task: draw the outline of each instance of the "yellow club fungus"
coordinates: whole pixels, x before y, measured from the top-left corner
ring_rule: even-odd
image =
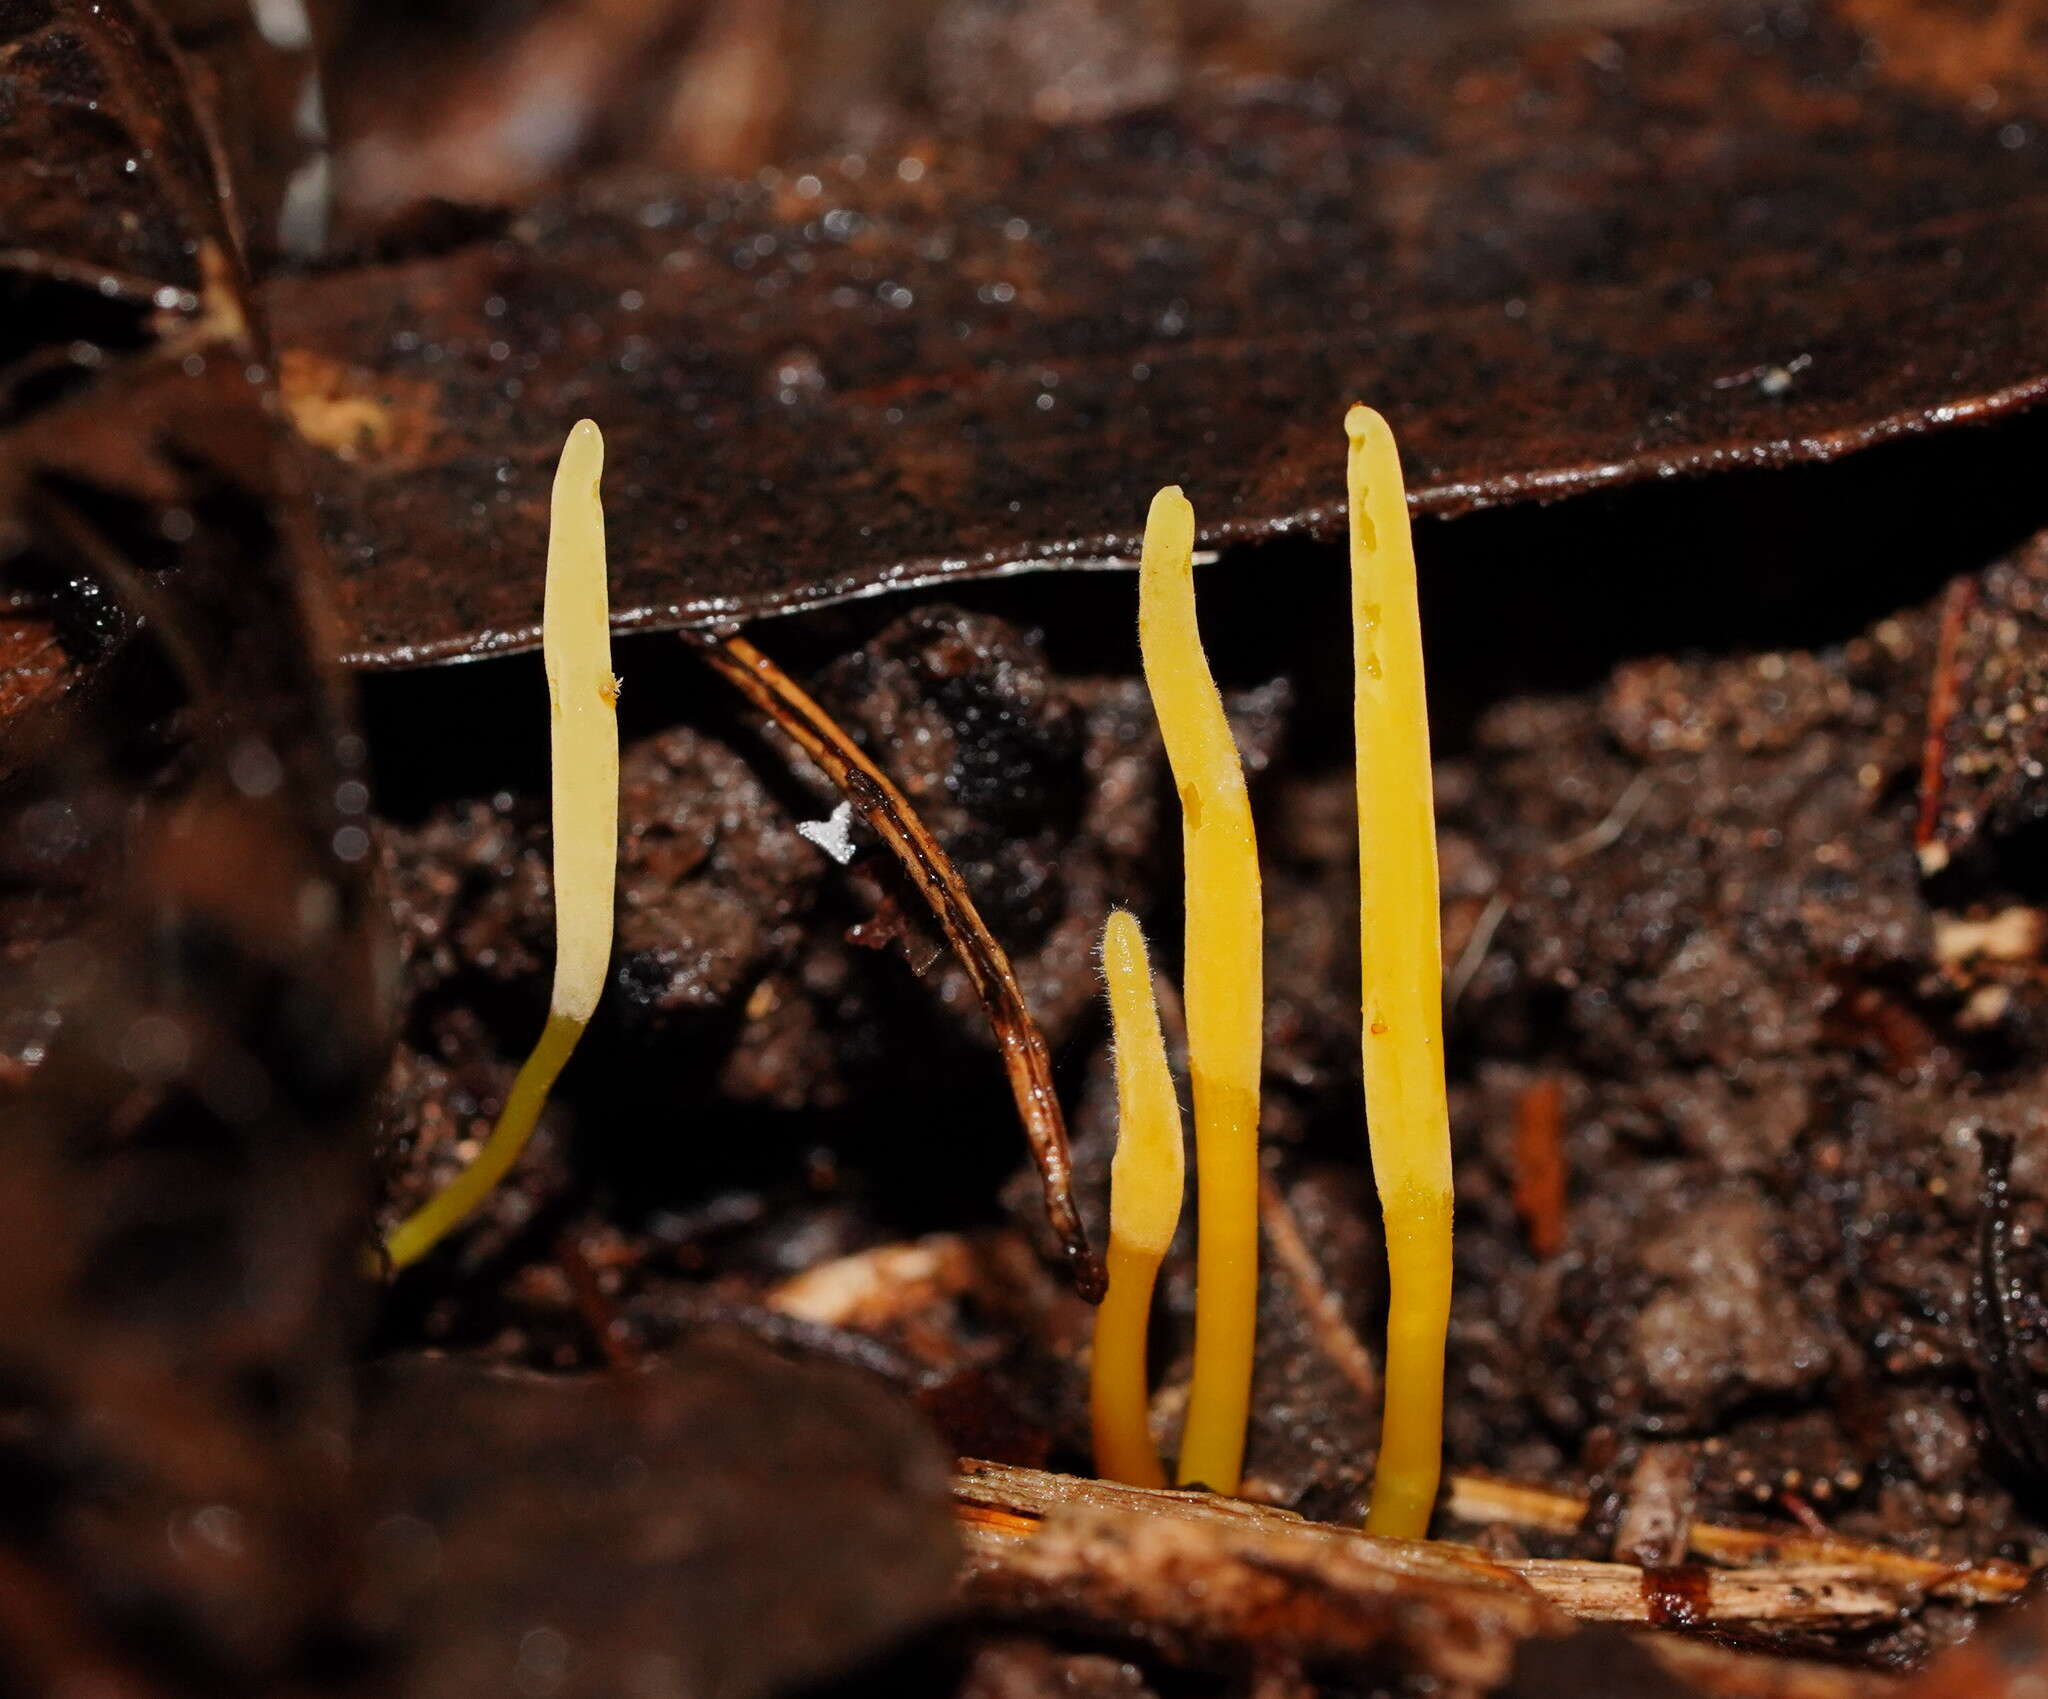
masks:
[[[1182,807],[1185,881],[1184,990],[1197,1161],[1197,1307],[1194,1364],[1177,1479],[1231,1494],[1238,1486],[1247,1424],[1256,1319],[1258,1240],[1258,1135],[1262,1026],[1261,890],[1254,831],[1243,769],[1198,634],[1192,571],[1194,513],[1178,488],[1168,487],[1154,497],[1141,554],[1139,623],[1143,668]]]
[[[1096,1465],[1101,1476],[1136,1486],[1162,1487],[1168,1484],[1149,1434],[1146,1353],[1150,1310],[1157,1273],[1177,1227],[1183,1201],[1184,1159],[1181,1124],[1143,938],[1133,916],[1117,909],[1107,916],[1101,956],[1112,1020],[1118,1111],[1117,1141],[1110,1174],[1110,1234],[1107,1290],[1096,1316],[1091,1371],[1090,1403]]]
[[[616,705],[618,686],[611,664],[604,527],[599,488],[603,461],[603,441],[596,425],[585,419],[572,428],[558,465],[553,488],[543,616],[543,648],[550,703],[556,957],[549,1012],[543,1031],[515,1080],[491,1135],[472,1165],[393,1231],[385,1249],[394,1268],[414,1262],[476,1209],[515,1162],[532,1132],[552,1087],[599,1002],[612,949],[618,835],[619,763]]]
[[[1360,404],[1346,415],[1360,861],[1364,1086],[1372,1160],[1385,1223],[1390,1279],[1383,1430],[1366,1529],[1377,1534],[1416,1539],[1425,1536],[1440,1474],[1444,1360],[1452,1271],[1452,1176],[1444,1070],[1439,885],[1416,572],[1405,493],[1392,432],[1379,414]]]

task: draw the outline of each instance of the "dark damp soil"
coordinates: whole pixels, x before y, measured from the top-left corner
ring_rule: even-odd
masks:
[[[2038,1291],[2048,1163],[2048,990],[2032,826],[2048,794],[2019,716],[1966,695],[1948,750],[2005,742],[1997,804],[1932,875],[1916,856],[1930,690],[1953,584],[1982,582],[2024,612],[2048,567],[2021,545],[2047,519],[2026,469],[2039,441],[2009,429],[1808,473],[1733,478],[1426,527],[1420,537],[1434,700],[1459,1221],[1447,1460],[1616,1505],[1647,1444],[1687,1447],[1702,1517],[1831,1529],[1952,1558],[2043,1555],[2042,1486],[1988,1431],[1986,1386],[2034,1422],[2031,1362],[1991,1363],[1971,1306],[1980,1253],[1980,1130],[2016,1139],[2011,1255],[2019,1286]],[[524,1164],[482,1223],[398,1284],[384,1337],[559,1368],[662,1343],[714,1320],[868,1365],[906,1386],[962,1452],[1085,1468],[1084,1308],[1059,1285],[1010,1105],[972,992],[883,850],[856,827],[845,868],[801,830],[832,819],[836,796],[674,638],[625,643],[622,892],[614,985]],[[873,602],[754,633],[888,768],[956,859],[1058,1054],[1087,1208],[1098,1233],[1111,1126],[1091,951],[1108,904],[1136,907],[1170,976],[1178,954],[1179,833],[1136,661],[1130,577],[1070,574],[977,587],[950,603]],[[1342,563],[1324,551],[1273,543],[1202,572],[1203,622],[1253,776],[1268,912],[1267,1281],[1248,1492],[1324,1517],[1356,1514],[1374,1448],[1381,1261],[1357,1083],[1355,885]],[[544,1011],[550,948],[540,668],[527,658],[369,681],[384,869],[402,928],[406,1018],[383,1126],[394,1217],[473,1151]],[[1141,1690],[1131,1667],[990,1641],[970,1687]],[[1183,1375],[1193,1292],[1183,1243],[1156,1331],[1165,1411]],[[1933,1615],[1865,1652],[1904,1659],[1956,1625]],[[1574,1550],[1612,1556],[1613,1518],[1595,1516]]]

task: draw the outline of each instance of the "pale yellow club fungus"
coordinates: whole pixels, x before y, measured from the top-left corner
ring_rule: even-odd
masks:
[[[1359,404],[1347,413],[1351,581],[1354,646],[1356,766],[1360,848],[1363,1076],[1371,1156],[1385,1224],[1390,1276],[1383,1428],[1366,1530],[1389,1536],[1422,1539],[1427,1529],[1441,1470],[1444,1353],[1452,1280],[1452,1171],[1444,1068],[1439,883],[1416,569],[1405,492],[1393,433],[1379,413]]]
[[[1258,1137],[1262,1028],[1261,889],[1253,825],[1242,765],[1198,635],[1193,580],[1194,514],[1179,488],[1160,490],[1148,515],[1141,558],[1139,623],[1143,668],[1182,807],[1185,885],[1184,993],[1197,1164],[1197,1306],[1194,1363],[1177,1473],[1179,1482],[1234,1494],[1239,1482],[1248,1416],[1255,1333],[1258,1263]]]
[[[1118,1113],[1117,1140],[1110,1173],[1110,1216],[1107,1290],[1096,1314],[1091,1366],[1090,1403],[1096,1470],[1102,1477],[1141,1487],[1163,1487],[1168,1483],[1149,1433],[1146,1363],[1150,1313],[1157,1274],[1180,1220],[1185,1182],[1181,1118],[1167,1057],[1144,940],[1132,914],[1114,909],[1107,918],[1102,941],[1102,964],[1111,1015]]]
[[[618,681],[612,672],[604,526],[600,492],[604,445],[596,424],[584,419],[572,429],[560,458],[553,487],[543,615],[543,652],[550,699],[553,854],[556,954],[549,1012],[542,1034],[516,1077],[496,1125],[473,1163],[392,1232],[385,1248],[396,1269],[417,1260],[478,1207],[514,1164],[533,1131],[548,1095],[598,1005],[612,951],[619,809]]]

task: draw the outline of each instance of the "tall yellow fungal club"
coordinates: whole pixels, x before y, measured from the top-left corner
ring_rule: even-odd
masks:
[[[604,446],[596,424],[584,419],[570,431],[553,484],[543,617],[543,650],[550,700],[556,958],[549,1013],[540,1038],[516,1077],[492,1134],[472,1165],[392,1232],[385,1249],[394,1268],[414,1262],[475,1210],[515,1162],[532,1133],[549,1093],[600,1001],[612,949],[619,807],[618,684],[611,665],[604,526],[599,490]]]
[[[1111,1013],[1118,1108],[1117,1142],[1111,1166],[1108,1287],[1096,1315],[1091,1370],[1090,1403],[1096,1466],[1100,1476],[1143,1488],[1168,1484],[1149,1434],[1146,1362],[1150,1309],[1158,1270],[1176,1229],[1183,1203],[1185,1163],[1179,1107],[1174,1091],[1144,941],[1133,915],[1113,909],[1104,926],[1102,960]]]
[[[1192,573],[1194,513],[1177,486],[1157,494],[1148,517],[1141,556],[1139,621],[1143,668],[1182,807],[1185,879],[1184,987],[1198,1176],[1197,1306],[1194,1363],[1178,1473],[1179,1482],[1233,1494],[1239,1483],[1248,1415],[1256,1316],[1258,1244],[1258,1136],[1262,1025],[1261,890],[1254,831],[1242,766],[1199,638]]]
[[[1390,1276],[1383,1430],[1366,1530],[1405,1539],[1425,1537],[1440,1475],[1445,1340],[1452,1289],[1452,1172],[1444,1070],[1439,882],[1416,572],[1404,486],[1392,432],[1379,413],[1358,404],[1346,418],[1360,861],[1364,1085],[1372,1161],[1385,1224]]]

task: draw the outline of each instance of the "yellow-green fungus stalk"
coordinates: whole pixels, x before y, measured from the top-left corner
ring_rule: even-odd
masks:
[[[560,459],[553,486],[543,619],[543,651],[550,698],[554,892],[556,948],[550,1010],[540,1037],[517,1075],[492,1133],[472,1164],[390,1234],[386,1248],[391,1265],[399,1269],[418,1259],[477,1208],[512,1167],[530,1137],[551,1089],[591,1018],[603,989],[612,948],[619,808],[618,685],[611,663],[604,527],[600,496],[603,444],[597,425],[586,419],[572,429]]]
[[[1146,1366],[1149,1317],[1158,1270],[1176,1230],[1183,1202],[1185,1163],[1181,1123],[1143,937],[1132,914],[1114,909],[1105,923],[1101,955],[1111,1014],[1118,1109],[1117,1143],[1111,1167],[1108,1288],[1096,1315],[1091,1368],[1090,1402],[1096,1469],[1102,1477],[1137,1486],[1162,1488],[1168,1483],[1149,1434]]]

